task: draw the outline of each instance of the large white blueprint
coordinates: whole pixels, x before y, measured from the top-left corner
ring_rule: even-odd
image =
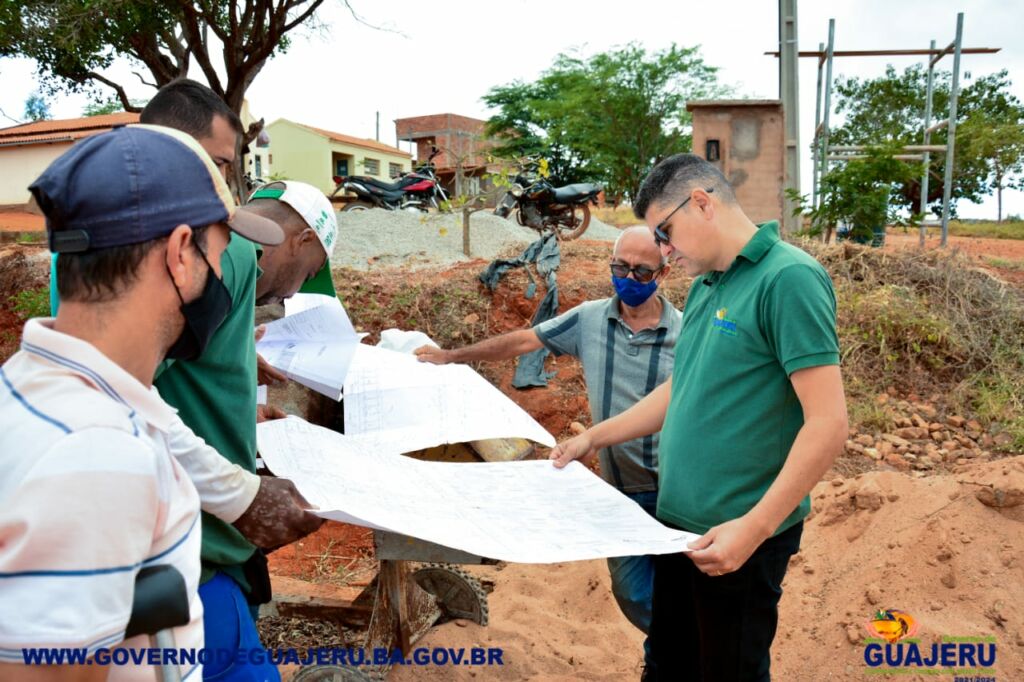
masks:
[[[555,446],[555,439],[526,412],[466,364],[436,365],[419,361],[412,355],[359,344],[354,354],[346,376],[344,388],[344,421],[346,434],[357,438],[363,447],[371,450],[395,453],[410,452],[442,444],[498,438],[526,438],[549,447]]]
[[[285,309],[285,316],[294,315],[309,309],[325,305],[342,307],[340,300],[335,296],[330,296],[322,294],[308,293],[303,293],[299,292],[284,300],[283,304]]]
[[[394,454],[361,451],[350,438],[295,417],[258,424],[258,446],[265,463],[277,475],[291,479],[322,517],[403,534],[485,557],[521,563],[549,563],[606,557],[683,552],[696,535],[668,528],[645,513],[641,507],[575,461],[561,471],[545,460],[492,463],[452,463],[426,462]]]
[[[267,324],[265,334],[257,344],[257,350],[270,364],[279,369],[292,379],[335,400],[340,398],[347,371],[359,339],[343,307],[335,298],[335,303],[312,306]],[[329,297],[318,297],[329,301]]]

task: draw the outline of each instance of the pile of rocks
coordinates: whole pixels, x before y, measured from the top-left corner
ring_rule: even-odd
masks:
[[[848,455],[867,457],[901,471],[914,470],[925,471],[975,460],[991,459],[993,451],[1005,450],[1013,440],[1009,433],[1003,432],[990,433],[976,420],[953,414],[942,417],[933,403],[891,399],[888,394],[880,394],[877,398],[878,403],[893,416],[893,428],[886,433],[866,434],[852,427],[844,448]]]

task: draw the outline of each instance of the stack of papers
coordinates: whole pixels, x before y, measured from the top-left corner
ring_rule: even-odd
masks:
[[[271,364],[292,379],[335,400],[340,398],[348,368],[360,338],[355,331],[343,307],[336,298],[316,295],[306,295],[288,309],[299,311],[267,324],[264,336],[256,345],[257,352]]]
[[[393,454],[363,451],[348,437],[291,417],[258,424],[258,446],[264,461],[275,474],[291,479],[321,517],[407,535],[488,558],[525,563],[549,563],[606,557],[687,552],[686,544],[699,536],[663,526],[638,505],[574,461],[561,471],[545,460],[492,463],[429,463]]]
[[[405,453],[445,444],[502,438],[525,438],[552,448],[556,441],[537,421],[469,366],[422,363],[411,353],[416,347],[433,341],[419,332],[384,331],[381,338],[406,352],[359,344],[361,336],[356,333],[341,303],[336,298],[313,294],[299,294],[286,301],[286,317],[267,324],[265,333],[256,349],[268,362],[294,380],[337,401],[344,395],[345,432],[358,440],[361,448],[371,452]]]

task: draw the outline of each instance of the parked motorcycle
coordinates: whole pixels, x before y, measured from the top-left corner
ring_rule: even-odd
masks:
[[[592,183],[580,183],[559,187],[553,186],[548,179],[537,173],[539,166],[538,162],[530,162],[524,166],[495,210],[496,215],[508,218],[515,208],[517,223],[543,233],[549,230],[556,232],[561,240],[576,239],[584,233],[590,222],[590,203],[597,204],[597,195],[603,190],[600,185]]]
[[[267,181],[261,177],[254,177],[248,172],[243,175],[243,181],[245,185],[245,196],[250,196],[258,189],[267,183]]]
[[[376,207],[392,210],[403,210],[425,212],[431,208],[439,209],[441,204],[449,199],[447,195],[437,179],[435,166],[432,161],[441,151],[435,147],[425,163],[419,166],[413,171],[398,178],[392,183],[366,176],[332,177],[337,186],[331,196],[341,192],[352,192],[359,198],[346,204],[341,210],[342,212],[361,211]]]

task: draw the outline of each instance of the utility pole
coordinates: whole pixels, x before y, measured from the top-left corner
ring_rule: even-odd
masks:
[[[799,145],[799,117],[797,0],[779,0],[780,94],[783,106],[785,134],[785,188],[800,191]],[[799,218],[793,215],[796,205],[790,198],[784,196],[782,223],[784,232],[795,232],[801,227]]]
[[[964,15],[961,11],[957,16],[955,40],[945,49],[944,54],[952,50],[954,57],[953,74],[950,95],[949,115],[947,129],[947,148],[944,181],[943,201],[940,246],[946,247],[948,239],[948,226],[950,214],[950,208],[951,192],[955,154],[955,143],[957,124],[957,116],[959,89],[960,65]],[[932,61],[937,62],[941,54]]]

